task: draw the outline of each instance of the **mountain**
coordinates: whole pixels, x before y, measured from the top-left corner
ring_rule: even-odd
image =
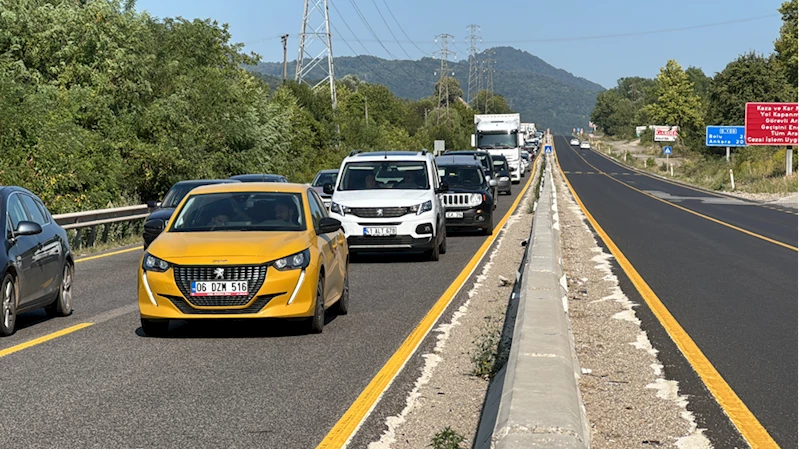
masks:
[[[586,127],[598,93],[604,90],[602,86],[558,68],[527,52],[510,47],[498,47],[493,49],[494,70],[494,92],[504,96],[512,109],[520,113],[523,122],[534,122],[540,127],[548,127],[558,133],[570,133],[573,127]],[[395,95],[410,99],[419,99],[431,95],[435,84],[439,77],[440,60],[427,57],[417,60],[388,60],[371,56],[335,57],[335,71],[337,79],[352,73],[365,81],[387,85]],[[469,72],[469,61],[448,62],[448,68],[459,81],[463,90],[467,92]],[[275,77],[282,77],[282,63],[261,62],[257,66],[249,67],[252,71]],[[311,78],[320,78],[325,75],[319,68],[310,73]],[[290,74],[294,72],[296,61],[292,61],[288,64]],[[484,52],[478,55],[478,59],[485,60],[488,53]]]

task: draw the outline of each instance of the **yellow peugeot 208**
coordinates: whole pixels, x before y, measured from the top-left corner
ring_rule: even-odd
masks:
[[[242,183],[209,185],[195,188],[183,199],[165,228],[142,256],[138,278],[138,299],[142,329],[148,335],[163,335],[167,333],[170,319],[249,318],[307,318],[309,332],[318,333],[323,330],[325,309],[335,305],[338,313],[346,315],[349,303],[348,247],[339,221],[328,216],[323,202],[313,188],[305,185],[277,183]]]

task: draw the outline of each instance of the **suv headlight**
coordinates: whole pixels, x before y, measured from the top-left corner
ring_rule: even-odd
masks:
[[[334,213],[336,213],[343,216],[351,212],[350,208],[339,204],[335,202],[331,202],[330,207],[330,211]]]
[[[143,259],[142,265],[143,271],[164,272],[170,267],[169,263],[146,252],[145,251]]]
[[[429,200],[425,202],[420,204],[414,205],[409,208],[411,212],[413,212],[417,214],[415,215],[419,215],[425,212],[433,210],[432,209],[432,202],[433,201]]]
[[[469,206],[472,207],[479,206],[483,201],[483,195],[476,193],[474,193],[470,195],[469,200]]]
[[[310,249],[305,249],[305,250],[283,258],[274,261],[272,266],[281,271],[306,268],[310,262]]]

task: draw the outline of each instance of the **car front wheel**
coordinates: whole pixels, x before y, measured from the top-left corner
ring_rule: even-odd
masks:
[[[309,331],[314,334],[322,333],[324,326],[325,315],[324,304],[324,292],[325,288],[324,283],[324,278],[321,274],[318,281],[316,296],[314,307],[314,313],[310,320]]]

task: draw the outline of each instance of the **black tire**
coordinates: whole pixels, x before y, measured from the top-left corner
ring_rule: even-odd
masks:
[[[442,233],[443,231],[443,238],[440,244],[439,245],[439,253],[442,254],[446,254],[447,250],[447,234],[446,227],[444,227]]]
[[[324,305],[324,277],[320,274],[317,286],[317,293],[314,305],[314,315],[310,318],[309,329],[309,333],[318,334],[323,332],[325,316]]]
[[[10,336],[15,332],[16,312],[16,287],[14,278],[9,272],[3,279],[0,292],[0,335],[5,336]]]
[[[342,294],[337,303],[337,313],[340,315],[348,315],[349,303],[349,267],[348,264],[346,268]]]
[[[493,234],[493,215],[490,215],[487,221],[487,225],[486,226],[483,230],[483,234],[488,236]]]
[[[72,285],[74,278],[74,267],[70,262],[66,262],[63,270],[61,283],[58,294],[54,302],[45,308],[47,315],[51,317],[65,317],[71,315],[72,311]]]
[[[149,319],[141,318],[141,323],[142,331],[147,335],[153,337],[162,337],[168,335],[169,324],[169,320]]]
[[[432,261],[438,261],[440,258],[440,245],[436,243],[434,243],[434,247],[430,250],[426,251],[425,255],[427,259],[431,260]]]

